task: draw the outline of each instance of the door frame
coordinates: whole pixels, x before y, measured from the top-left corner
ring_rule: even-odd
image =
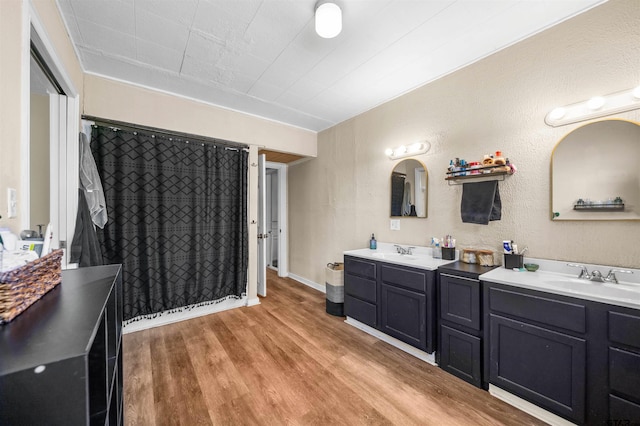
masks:
[[[280,230],[278,238],[278,267],[277,269],[279,277],[289,277],[288,262],[288,202],[287,198],[288,192],[287,176],[288,168],[288,164],[272,162],[265,162],[266,168],[275,169],[278,176],[278,225]]]
[[[78,142],[79,116],[79,93],[58,55],[31,1],[23,2],[22,61],[21,91],[22,97],[20,155],[21,161],[20,182],[20,229],[29,229],[30,225],[30,74],[30,44],[33,43],[65,93],[64,99],[52,99],[50,106],[59,105],[52,112],[50,128],[51,183],[50,194],[51,203],[50,218],[53,228],[52,248],[60,248],[60,240],[70,244],[73,237],[78,203],[77,190],[79,186],[79,146]],[[62,261],[63,269],[69,264],[66,251]]]

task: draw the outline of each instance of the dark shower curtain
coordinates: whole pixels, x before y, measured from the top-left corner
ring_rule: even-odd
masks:
[[[93,128],[91,146],[104,189],[109,218],[103,230],[97,230],[105,263],[123,263],[124,315],[125,320],[197,304],[213,303],[228,298],[240,298],[246,287],[248,256],[247,223],[247,168],[248,154],[245,150],[212,143],[165,136],[139,131],[114,130],[108,127],[99,126]]]

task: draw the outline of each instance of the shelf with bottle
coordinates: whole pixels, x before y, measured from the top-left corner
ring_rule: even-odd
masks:
[[[485,155],[481,162],[467,162],[463,159],[456,158],[455,161],[451,160],[448,170],[445,176],[445,180],[452,181],[471,179],[494,180],[498,179],[503,180],[507,176],[515,173],[516,169],[514,164],[510,163],[509,159],[503,157],[501,151],[496,151],[494,155]]]

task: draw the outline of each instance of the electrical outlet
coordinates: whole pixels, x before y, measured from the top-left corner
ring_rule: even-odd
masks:
[[[391,219],[390,222],[390,229],[393,230],[400,230],[400,220],[398,219]]]
[[[7,188],[7,198],[8,214],[8,218],[15,218],[17,215],[17,193],[16,189],[11,188]]]

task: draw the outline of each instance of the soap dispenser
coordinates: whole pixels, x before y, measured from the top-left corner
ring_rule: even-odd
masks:
[[[372,250],[376,250],[377,248],[377,242],[373,233],[370,240],[370,244],[369,248]]]

